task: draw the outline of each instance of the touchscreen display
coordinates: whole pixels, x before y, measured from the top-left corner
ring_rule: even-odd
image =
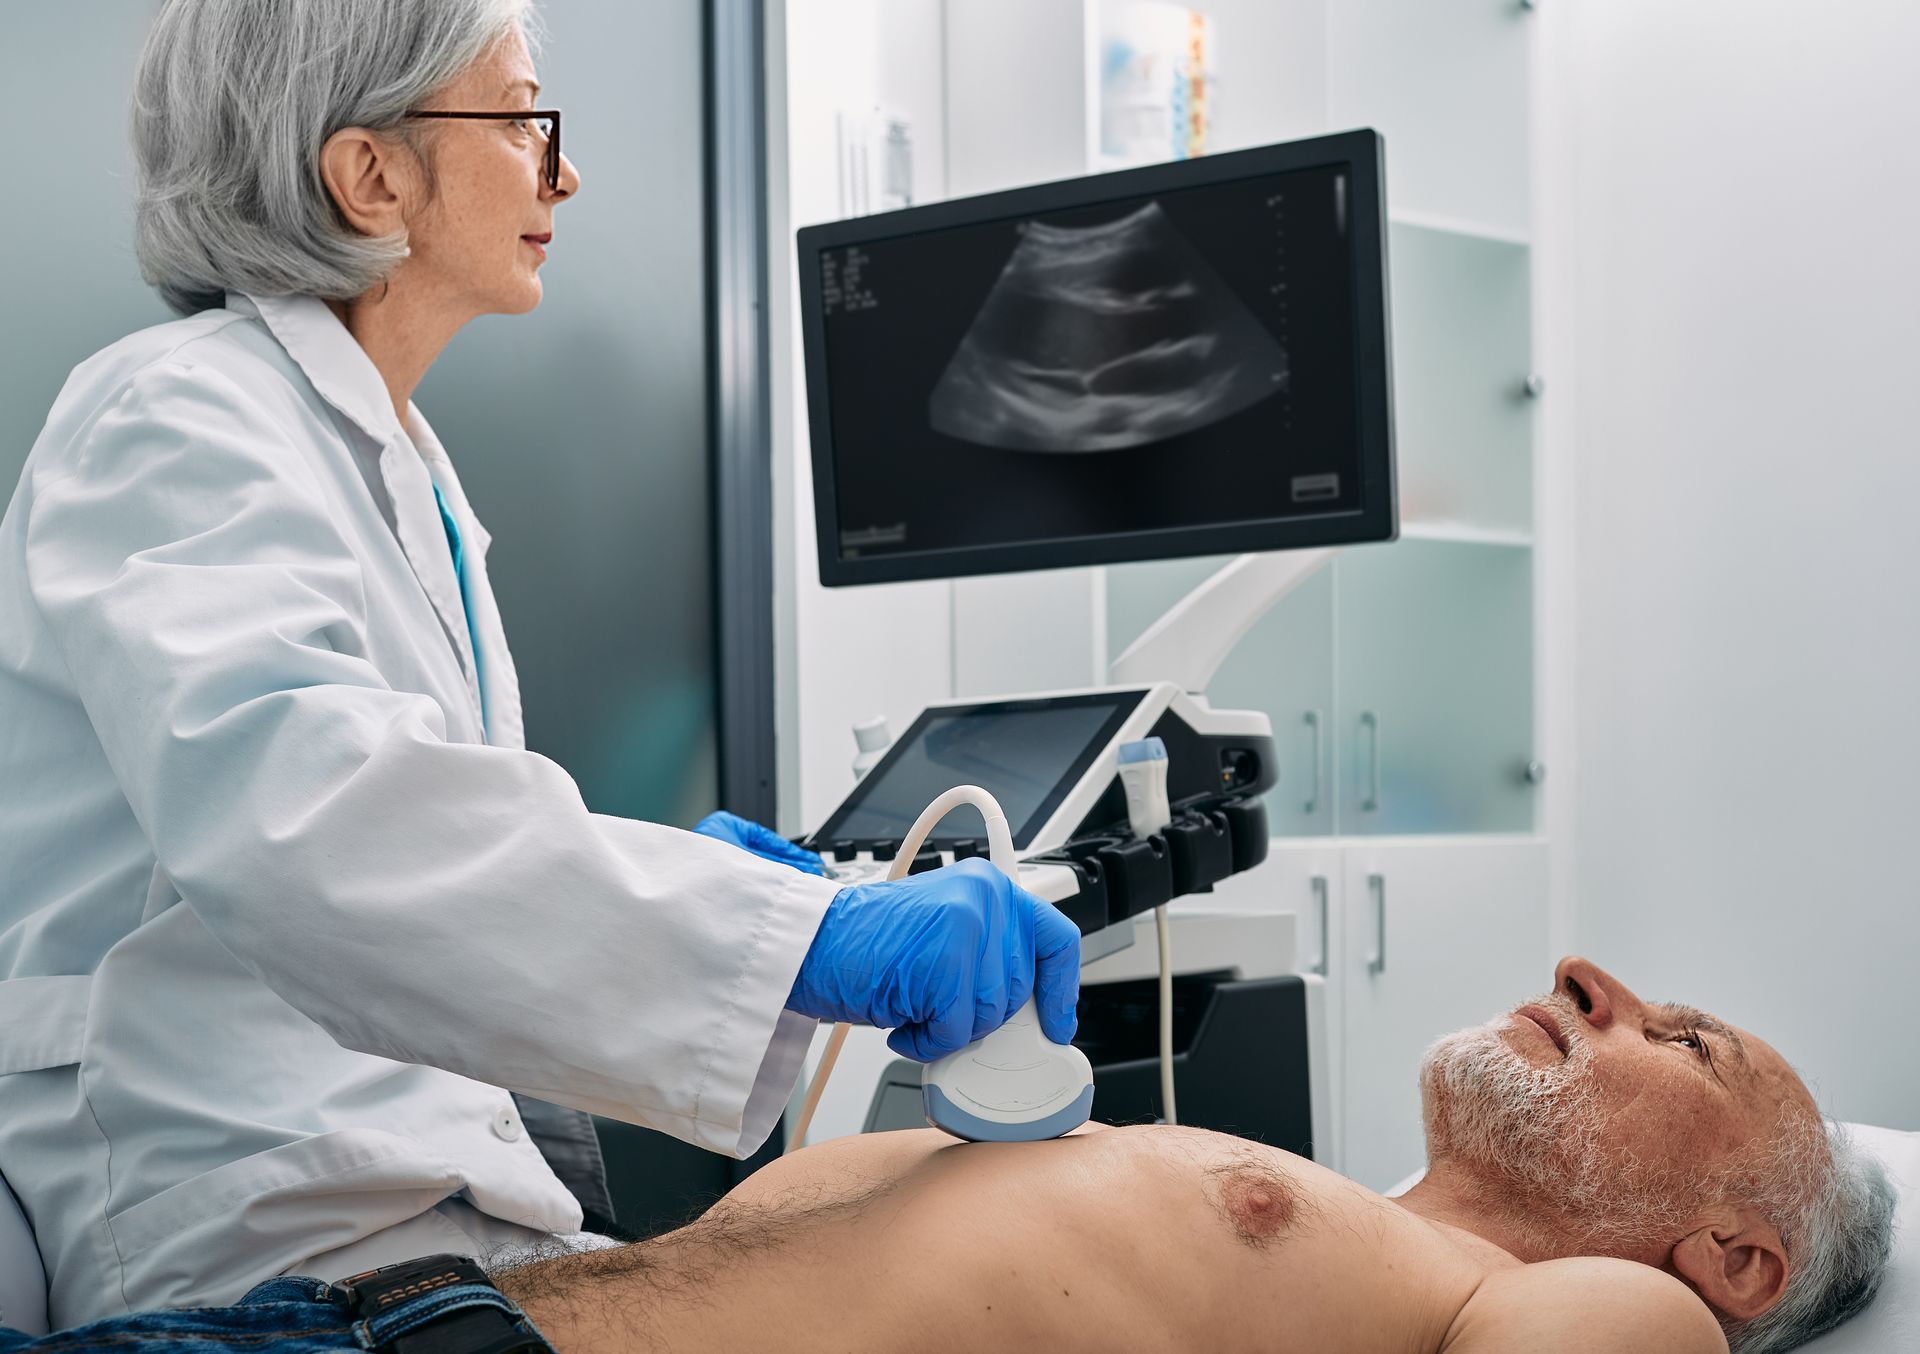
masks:
[[[1024,849],[1135,707],[1143,693],[1138,690],[926,711],[817,835],[816,842],[845,839],[867,842],[904,837],[928,803],[957,784],[978,784],[993,794],[1003,809],[1017,847]],[[984,837],[984,824],[978,809],[965,805],[947,816],[930,836],[930,842]]]

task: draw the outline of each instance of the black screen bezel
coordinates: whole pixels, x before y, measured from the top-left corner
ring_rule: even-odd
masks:
[[[797,259],[813,476],[817,559],[822,585],[831,587],[1194,556],[1330,546],[1397,539],[1398,523],[1392,407],[1383,143],[1377,132],[1364,130],[1057,182],[802,228],[797,233]],[[1336,164],[1348,167],[1353,273],[1354,341],[1361,506],[1354,512],[1029,542],[848,557],[841,554],[820,259],[821,251],[1027,215],[1062,211],[1112,200]]]
[[[1045,697],[927,706],[810,839],[818,850],[840,838],[839,825],[856,811],[905,749],[922,738],[933,719],[962,718],[984,712],[1010,713],[1044,709],[1080,708],[1104,704],[1111,707],[1108,717],[1058,778],[1053,788],[1023,824],[1008,823],[1016,850],[1026,850],[1128,718],[1137,710],[1151,688],[1142,687]],[[961,834],[929,837],[924,847],[950,850],[956,841],[981,837],[976,831]]]

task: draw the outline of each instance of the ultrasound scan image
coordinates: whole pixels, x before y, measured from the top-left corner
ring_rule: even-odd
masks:
[[[977,445],[1015,451],[1089,453],[1142,446],[1206,427],[1286,390],[1290,372],[1286,351],[1154,202],[1116,221],[1082,229],[1027,222],[1018,244],[932,391],[928,415],[934,431]]]

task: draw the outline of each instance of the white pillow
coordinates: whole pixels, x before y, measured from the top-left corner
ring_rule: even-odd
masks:
[[[1896,1200],[1894,1249],[1880,1291],[1869,1308],[1847,1324],[1801,1347],[1809,1354],[1891,1354],[1895,1351],[1920,1350],[1920,1132],[1909,1132],[1856,1124],[1847,1126],[1860,1146],[1880,1159],[1895,1185]]]

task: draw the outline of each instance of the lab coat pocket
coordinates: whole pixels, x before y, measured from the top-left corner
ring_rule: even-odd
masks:
[[[453,1164],[430,1154],[414,1138],[367,1128],[346,1128],[307,1137],[236,1160],[181,1182],[107,1217],[130,1287],[149,1295],[163,1292],[172,1304],[210,1300],[200,1289],[208,1281],[206,1256],[246,1256],[252,1272],[269,1275],[314,1253],[342,1245],[419,1214],[463,1187],[463,1175]]]
[[[0,981],[0,1077],[73,1065],[80,1062],[85,1042],[88,1004],[92,982],[90,975],[22,978]]]

